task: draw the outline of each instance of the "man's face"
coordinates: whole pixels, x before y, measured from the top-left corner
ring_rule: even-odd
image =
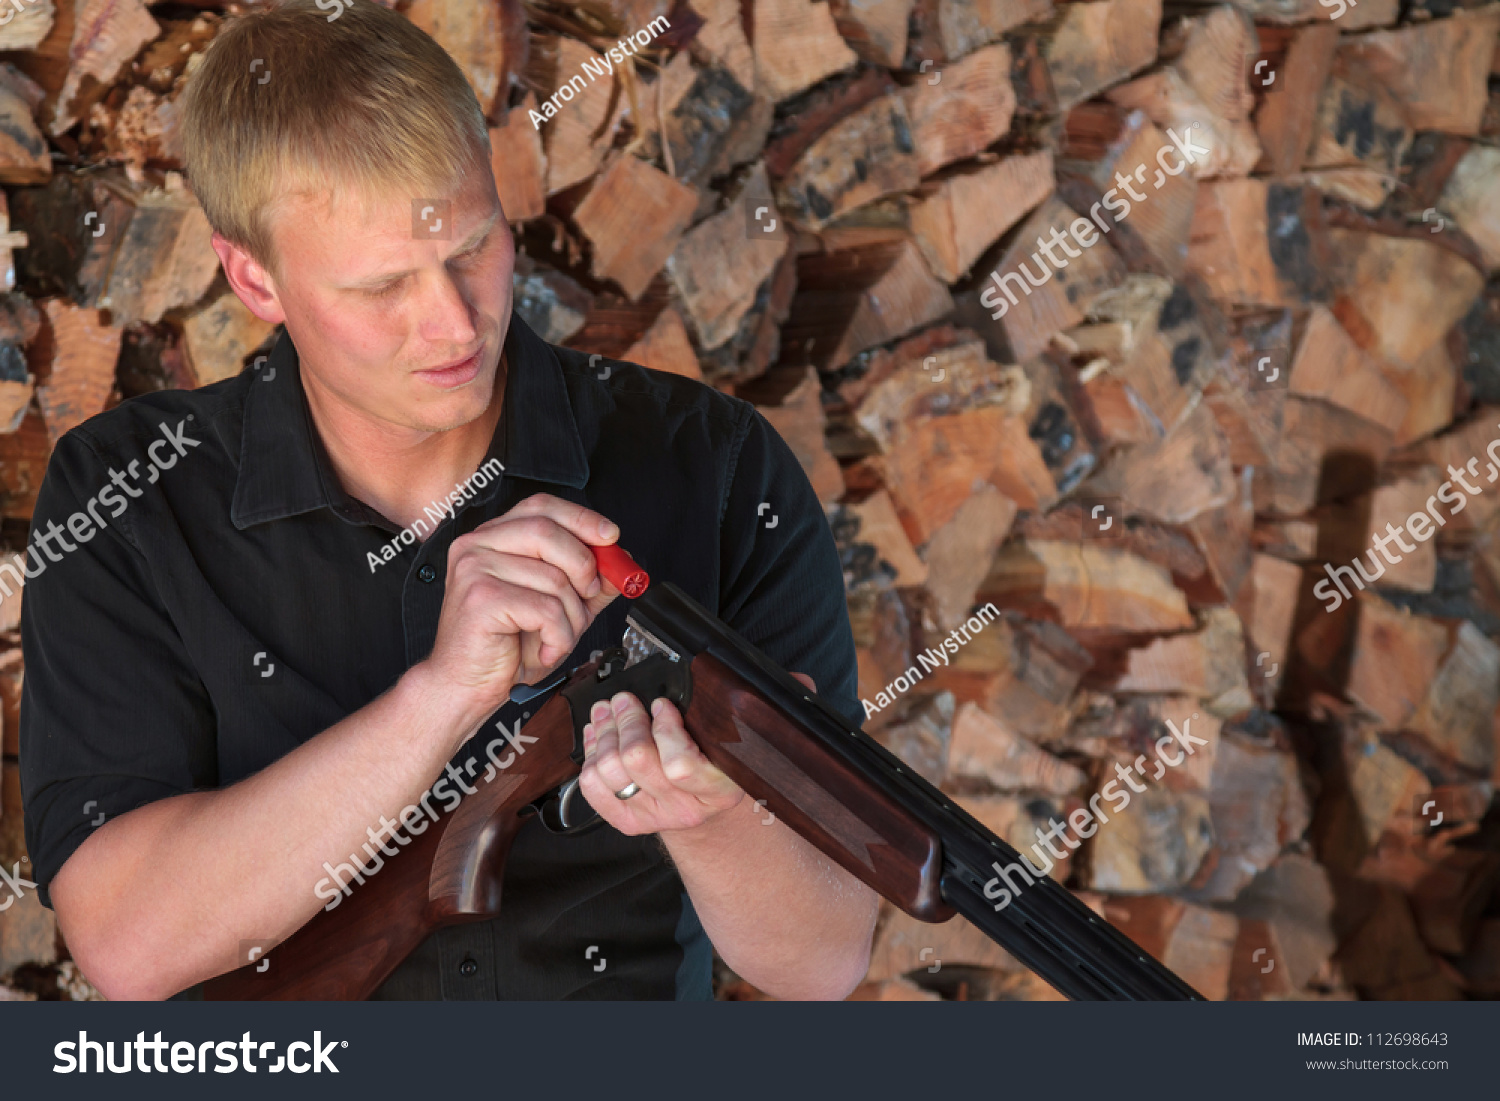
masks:
[[[280,262],[280,279],[271,278],[273,295],[300,356],[304,384],[318,406],[332,402],[374,424],[436,433],[466,424],[482,415],[491,401],[511,312],[514,245],[488,168],[468,175],[442,214],[449,223],[437,230],[437,210],[420,223],[413,218],[413,196],[392,193],[372,199],[367,208],[353,197],[289,200],[270,228]]]

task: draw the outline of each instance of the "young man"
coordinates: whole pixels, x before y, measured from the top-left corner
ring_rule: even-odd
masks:
[[[65,530],[25,590],[22,761],[27,837],[37,879],[83,972],[110,998],[164,998],[246,962],[244,944],[283,941],[347,886],[351,860],[372,876],[402,841],[389,826],[447,772],[466,791],[479,745],[522,718],[508,691],[620,641],[627,607],[596,574],[589,546],[619,541],[658,579],[674,581],[858,722],[855,660],[836,551],[818,502],[790,450],[751,406],[695,382],[550,347],[512,313],[513,242],[496,193],[484,117],[464,77],[442,49],[398,15],[361,0],[330,22],[313,0],[297,0],[226,25],[185,93],[183,131],[189,178],[216,232],[212,242],[236,295],[258,316],[286,330],[257,369],[198,391],[153,393],[93,419],[60,440],[35,510],[34,532]],[[710,997],[710,941],[740,975],[775,996],[842,998],[864,975],[876,909],[875,895],[751,802],[697,752],[670,703],[653,716],[625,694],[593,712],[581,790],[608,825],[582,837],[553,837],[535,823],[522,830],[508,864],[501,918],[438,932],[393,975],[377,996],[404,998]]]

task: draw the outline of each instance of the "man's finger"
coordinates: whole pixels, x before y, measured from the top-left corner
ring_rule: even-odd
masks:
[[[659,755],[662,771],[668,781],[680,790],[706,801],[723,795],[734,788],[734,782],[706,758],[686,730],[677,707],[669,700],[663,700],[658,713],[654,716],[651,729]]]
[[[596,561],[587,542],[579,539],[574,532],[545,515],[515,517],[509,514],[481,525],[471,532],[456,539],[450,555],[467,555],[481,548],[502,554],[541,560],[564,572],[582,600],[596,592],[599,579]]]
[[[663,771],[660,756],[653,735],[651,719],[638,699],[629,693],[618,693],[610,702],[613,710],[619,756],[630,781],[639,784],[642,789],[660,801],[665,802],[681,795]]]
[[[497,552],[485,546],[474,546],[470,553],[482,569],[492,577],[517,587],[552,596],[559,603],[574,638],[582,635],[592,621],[592,616],[567,574],[545,560]]]

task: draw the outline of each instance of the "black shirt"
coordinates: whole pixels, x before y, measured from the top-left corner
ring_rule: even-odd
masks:
[[[508,333],[504,410],[489,452],[505,469],[413,545],[375,566],[400,528],[341,489],[308,411],[295,348],[284,332],[263,367],[195,391],[166,391],[132,399],[67,433],[56,446],[35,508],[22,618],[26,672],[21,713],[21,760],[26,838],[40,894],[97,822],[161,798],[229,785],[258,771],[375,698],[432,649],[443,598],[447,549],[454,538],[542,491],[597,509],[620,525],[620,542],[655,579],[672,581],[788,669],[813,675],[820,694],[855,724],[861,721],[855,655],[836,548],[819,501],[789,447],[750,404],[685,378],[552,347],[514,315]],[[508,864],[500,918],[440,931],[395,972],[377,998],[709,998],[711,949],[674,869],[654,837],[625,837],[607,825],[581,837],[557,837],[534,821],[521,829]],[[584,633],[567,666],[620,641],[629,602],[620,597]],[[512,727],[522,708],[507,702],[454,760],[472,756],[496,720]]]

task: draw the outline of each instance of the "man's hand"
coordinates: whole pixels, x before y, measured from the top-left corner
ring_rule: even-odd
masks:
[[[623,834],[635,835],[693,829],[740,804],[745,792],[705,758],[686,730],[680,712],[670,700],[658,699],[651,718],[637,697],[621,691],[610,701],[596,702],[584,730],[585,759],[580,778],[580,789],[598,814]],[[635,782],[641,791],[627,799],[618,799],[615,794]],[[803,674],[792,674],[814,691],[814,680]]]
[[[433,650],[426,662],[449,687],[472,690],[487,703],[497,707],[514,684],[538,681],[564,660],[600,611],[620,594],[599,573],[590,547],[611,544],[619,537],[618,527],[597,512],[547,494],[535,494],[503,515],[454,540],[449,552],[446,590]]]

